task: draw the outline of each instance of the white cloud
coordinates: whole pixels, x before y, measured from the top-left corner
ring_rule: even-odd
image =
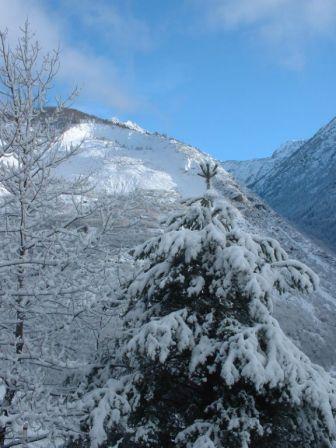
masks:
[[[133,16],[129,11],[125,3],[121,14],[119,10],[112,6],[112,1],[108,4],[101,2],[89,0],[81,0],[80,8],[78,5],[78,0],[61,0],[66,10],[71,11],[72,20],[79,21],[84,24],[87,29],[97,34],[108,43],[122,47],[127,47],[137,51],[147,51],[152,49],[153,45],[153,41],[150,30],[147,24]]]
[[[207,13],[207,24],[216,29],[221,28],[227,30],[243,30],[248,32],[251,37],[267,45],[284,64],[296,68],[303,66],[307,56],[308,47],[319,39],[334,38],[336,34],[336,0],[210,0],[206,3]]]
[[[43,46],[52,48],[58,45],[59,41],[60,31],[55,23],[50,20],[37,1],[27,0],[1,0],[0,5],[0,26],[1,30],[8,29],[9,33],[9,39],[11,44],[15,44],[17,38],[19,34],[19,30],[23,25],[26,19],[28,18],[32,28],[43,45]]]
[[[114,108],[120,111],[131,111],[137,107],[137,101],[135,97],[130,95],[122,85],[120,80],[121,76],[114,65],[109,61],[104,58],[92,55],[90,56],[74,48],[69,47],[65,47],[61,54],[61,64],[59,76],[70,84],[79,86],[80,92],[80,99],[87,100],[94,101],[109,107]]]
[[[70,26],[76,26],[73,17],[68,17],[64,14],[60,15],[55,13],[52,15],[46,8],[46,3],[38,0],[0,0],[0,30],[8,29],[9,42],[14,45],[19,33],[19,29],[27,18],[44,50],[49,50],[61,46],[61,66],[58,75],[58,79],[70,86],[78,85],[81,91],[80,100],[84,101],[95,102],[119,111],[126,112],[134,110],[138,105],[138,101],[124,84],[122,74],[118,72],[116,64],[106,57],[98,56],[94,50],[78,42],[78,45],[69,43]],[[129,48],[133,45],[132,51],[148,48],[147,41],[148,37],[144,28],[142,33],[144,40],[135,42],[131,38],[132,34],[126,25],[126,21],[112,9],[106,10],[103,16],[94,13],[95,7],[89,7],[90,3],[83,0],[81,7],[74,10],[81,18],[97,32],[97,28],[101,27],[100,32],[112,37],[120,38],[123,33],[125,37],[127,29],[129,35],[127,44]],[[134,20],[138,31],[141,27],[141,23]],[[69,1],[68,7],[73,2]]]

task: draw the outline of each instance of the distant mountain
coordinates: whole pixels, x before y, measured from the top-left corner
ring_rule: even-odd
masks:
[[[232,174],[240,182],[248,186],[254,183],[257,179],[260,181],[265,178],[275,168],[280,165],[281,162],[288,157],[305,143],[304,139],[295,141],[288,141],[277,149],[270,157],[248,160],[239,161],[231,160],[223,162],[224,168]]]
[[[272,157],[247,161],[231,161],[223,162],[223,166],[238,180],[254,191],[269,203],[271,207],[290,220],[309,235],[322,241],[331,249],[336,250],[336,118],[321,129],[308,141],[289,142],[273,153]]]
[[[67,179],[80,175],[88,176],[94,187],[94,191],[105,192],[113,197],[119,197],[118,219],[124,219],[135,224],[127,228],[117,222],[110,243],[119,250],[127,252],[131,247],[156,233],[161,232],[160,221],[170,211],[181,207],[180,198],[202,194],[205,187],[203,180],[197,174],[199,161],[212,158],[198,149],[172,138],[156,133],[149,132],[134,123],[129,122],[123,123],[116,119],[104,120],[76,111],[65,111],[60,119],[63,128],[63,145],[82,142],[80,153],[59,168],[59,175]],[[241,212],[241,225],[253,233],[267,235],[277,239],[292,257],[303,261],[316,271],[321,277],[321,290],[309,296],[288,296],[280,298],[274,297],[275,314],[284,329],[312,359],[330,369],[336,369],[336,354],[334,350],[336,311],[335,291],[336,281],[336,258],[309,238],[304,236],[276,213],[257,196],[240,185],[222,168],[219,173],[214,187],[233,203]],[[268,163],[270,169],[279,168],[282,163],[300,150],[302,143],[296,142],[287,145],[273,155]],[[127,202],[132,197],[132,207],[128,207]]]

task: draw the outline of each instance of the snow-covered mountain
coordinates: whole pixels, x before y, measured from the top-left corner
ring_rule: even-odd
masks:
[[[258,179],[262,184],[262,179],[265,179],[271,171],[281,164],[281,162],[292,154],[304,144],[305,140],[295,140],[293,141],[288,141],[282,145],[276,150],[273,153],[270,157],[239,161],[232,160],[226,161],[223,164],[226,170],[232,174],[240,182],[248,186],[253,183]]]
[[[224,167],[233,174],[235,178],[246,185],[262,197],[278,212],[293,222],[309,235],[322,241],[330,248],[336,250],[336,214],[335,210],[336,192],[336,118],[321,129],[310,139],[304,142],[298,142],[286,144],[284,149],[277,151],[269,158],[238,162],[229,161],[222,163]]]
[[[60,169],[59,174],[67,179],[82,174],[88,175],[97,190],[119,195],[125,198],[133,195],[132,207],[124,210],[126,219],[138,218],[137,225],[128,229],[116,226],[113,236],[115,245],[126,249],[160,231],[160,219],[173,209],[180,207],[179,198],[199,194],[205,190],[203,179],[197,175],[199,162],[212,157],[197,149],[174,139],[155,133],[147,132],[133,123],[122,123],[117,120],[103,120],[74,111],[70,119],[64,119],[61,123],[67,123],[63,136],[64,145],[82,142],[81,152]],[[292,257],[304,261],[321,276],[321,290],[310,296],[288,297],[275,300],[275,313],[284,329],[312,359],[330,369],[336,369],[336,354],[334,350],[336,311],[335,286],[336,272],[336,258],[330,253],[299,232],[255,195],[238,184],[228,172],[221,168],[214,186],[240,210],[242,216],[241,225],[247,227],[254,233],[267,235],[276,238]],[[301,143],[292,143],[270,158],[283,161],[269,162],[279,169],[282,163],[300,152]]]
[[[87,175],[96,188],[110,193],[125,194],[138,190],[160,190],[179,193],[184,197],[200,194],[204,189],[203,180],[196,175],[200,161],[211,158],[210,156],[173,138],[169,138],[160,134],[147,132],[137,125],[131,122],[122,123],[115,119],[110,121],[95,119],[89,117],[74,125],[69,126],[63,135],[63,142],[65,146],[81,144],[81,152],[60,168],[60,174],[67,179],[80,175]],[[231,197],[240,194],[237,184],[225,170],[221,169],[222,186]]]

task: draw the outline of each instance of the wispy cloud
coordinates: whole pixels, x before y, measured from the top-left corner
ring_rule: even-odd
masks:
[[[237,30],[245,30],[250,37],[269,47],[274,55],[284,64],[292,68],[299,68],[305,65],[309,46],[322,39],[336,38],[336,0],[209,0],[206,4],[206,25],[212,29]]]
[[[19,28],[28,17],[32,29],[46,51],[61,46],[61,67],[58,76],[59,80],[69,86],[77,84],[81,90],[81,102],[95,102],[115,110],[123,112],[131,112],[139,106],[140,98],[124,80],[125,76],[112,58],[107,55],[99,55],[95,47],[90,45],[90,38],[94,45],[94,40],[100,38],[108,40],[111,46],[124,46],[128,52],[141,51],[147,51],[151,48],[149,32],[145,24],[130,15],[124,16],[111,6],[98,7],[85,0],[80,3],[71,1],[58,3],[63,7],[56,11],[51,8],[46,9],[47,3],[39,0],[0,0],[0,26],[1,30],[8,28],[10,42],[14,43],[18,35]],[[86,40],[71,41],[72,28],[80,21],[84,31],[91,37]]]
[[[150,29],[147,23],[135,17],[127,6],[126,2],[122,3],[123,7],[117,8],[117,3],[108,1],[93,2],[92,0],[81,0],[80,7],[78,0],[60,0],[60,4],[62,8],[62,12],[69,11],[69,19],[76,23],[81,23],[92,35],[102,39],[108,44],[130,49],[133,51],[147,52],[153,48],[153,40]]]

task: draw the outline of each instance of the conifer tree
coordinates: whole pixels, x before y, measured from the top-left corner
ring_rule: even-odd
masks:
[[[201,172],[197,174],[199,175],[199,176],[205,179],[207,190],[211,189],[211,182],[213,178],[217,175],[218,171],[218,165],[217,163],[215,164],[210,161],[205,161],[202,163],[200,163],[200,168]]]
[[[148,241],[135,250],[135,257],[143,262],[139,271],[128,287],[129,309],[126,316],[126,344],[124,350],[124,361],[129,367],[129,373],[105,384],[103,388],[94,391],[87,408],[91,430],[91,447],[116,446],[120,447],[241,448],[328,447],[335,439],[336,383],[320,366],[313,364],[282,331],[277,321],[272,315],[272,296],[291,290],[309,293],[318,287],[318,278],[307,266],[290,258],[275,240],[251,235],[240,229],[237,222],[242,219],[232,207],[209,189],[203,197],[187,201],[185,210],[169,219],[165,233]]]

